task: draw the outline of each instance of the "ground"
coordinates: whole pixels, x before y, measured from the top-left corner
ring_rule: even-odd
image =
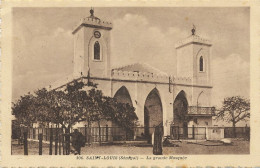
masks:
[[[250,145],[249,141],[239,140],[233,140],[233,145],[229,145],[205,146],[209,143],[205,143],[206,145],[201,144],[197,144],[186,142],[175,142],[175,147],[163,147],[163,155],[184,154],[197,154],[195,155],[204,154],[250,154],[249,147],[250,149]],[[153,149],[151,145],[138,145],[130,144],[104,145],[100,146],[96,143],[95,145],[83,147],[82,150],[82,155],[152,155]],[[12,141],[12,155],[23,155],[23,145],[18,145],[16,141]],[[38,155],[38,142],[28,142],[29,149],[28,150],[29,155]],[[43,155],[49,155],[49,144],[43,144]],[[55,150],[53,146],[53,155]]]

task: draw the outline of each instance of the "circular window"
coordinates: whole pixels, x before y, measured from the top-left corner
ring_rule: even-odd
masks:
[[[94,37],[96,38],[100,38],[101,37],[101,33],[98,31],[94,31]]]

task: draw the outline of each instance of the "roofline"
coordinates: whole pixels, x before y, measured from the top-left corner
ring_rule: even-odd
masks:
[[[55,88],[51,88],[51,90],[59,89],[67,85],[68,84],[72,83],[75,80],[80,80],[81,78],[84,79],[93,79],[97,80],[114,81],[126,82],[137,83],[143,83],[160,84],[164,84],[169,85],[169,84],[174,86],[175,85],[180,86],[197,87],[209,88],[213,88],[213,86],[209,85],[204,85],[188,84],[180,84],[176,83],[162,82],[157,82],[145,81],[129,80],[115,79],[111,78],[107,78],[93,77],[86,77],[82,76],[82,77],[77,78],[60,86]]]
[[[206,46],[210,46],[208,47],[212,46],[212,44],[208,44],[199,42],[191,42],[184,44],[174,47],[177,49],[178,49],[191,44],[197,44]]]
[[[144,83],[159,84],[165,84],[169,85],[169,82],[157,82],[145,81],[129,80],[115,79],[111,78],[107,78],[93,77],[88,78],[91,79],[101,80],[114,81],[128,82],[139,83]],[[186,84],[170,83],[170,85],[186,86],[193,87],[200,87],[209,88],[213,88],[213,86],[209,85],[202,85]],[[81,77],[86,79],[89,77]]]
[[[87,23],[81,23],[80,25],[75,28],[72,32],[72,34],[74,34],[84,26],[86,27],[97,28],[101,29],[110,30],[113,28],[111,27],[99,25],[85,24]]]

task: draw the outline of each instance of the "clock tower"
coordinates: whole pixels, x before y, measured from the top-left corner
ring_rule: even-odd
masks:
[[[92,77],[102,77],[100,78],[110,77],[111,72],[110,63],[110,31],[112,28],[112,24],[101,20],[97,17],[94,16],[94,11],[92,8],[90,11],[90,16],[85,18],[81,19],[79,24],[74,28],[72,33],[74,36],[74,77],[86,76],[90,75]]]

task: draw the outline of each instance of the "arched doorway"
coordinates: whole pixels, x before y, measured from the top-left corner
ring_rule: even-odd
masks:
[[[157,89],[155,88],[149,93],[146,99],[144,107],[144,124],[145,130],[144,132],[146,137],[150,137],[153,132],[153,127],[157,126],[163,123],[163,111],[161,99],[159,93]]]
[[[117,124],[114,122],[112,122],[112,135],[114,140],[133,140],[134,138],[134,133],[133,129],[127,129],[122,128]],[[133,106],[132,100],[128,90],[125,86],[122,86],[116,93],[114,96],[115,99],[116,97],[117,102],[121,103],[128,104],[131,106]]]
[[[122,86],[116,93],[114,96],[114,98],[116,98],[118,102],[128,104],[132,106],[133,106],[132,102],[131,97],[126,87],[124,86]]]
[[[174,124],[174,129],[176,130],[173,130],[175,135],[178,134],[177,137],[178,138],[180,138],[180,136],[183,138],[187,138],[188,136],[188,125],[189,119],[187,115],[188,113],[188,102],[186,98],[186,95],[184,91],[181,91],[176,97],[173,104],[173,108]]]

